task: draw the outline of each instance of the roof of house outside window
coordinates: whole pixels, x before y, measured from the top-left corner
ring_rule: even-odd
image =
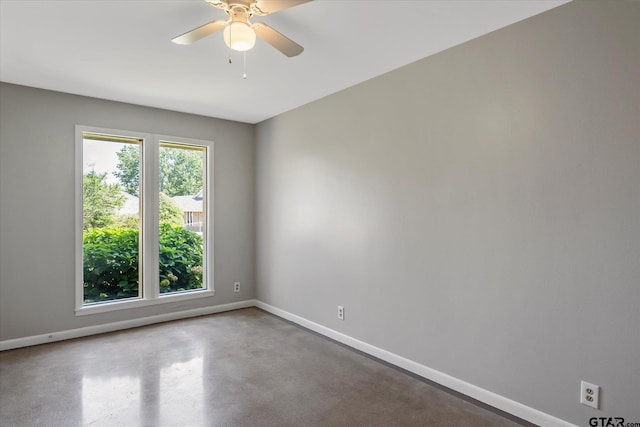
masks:
[[[170,198],[176,202],[183,212],[203,212],[203,204],[202,189],[196,195],[176,196]],[[139,201],[138,197],[129,194],[123,191],[122,194],[125,198],[125,204],[119,209],[117,213],[123,215],[133,215],[139,213]]]
[[[179,205],[183,212],[203,212],[203,205],[202,190],[195,195],[175,196],[171,198]]]
[[[125,215],[133,215],[139,213],[139,201],[138,197],[129,194],[123,191],[122,194],[125,198],[124,204],[117,212],[118,214]]]

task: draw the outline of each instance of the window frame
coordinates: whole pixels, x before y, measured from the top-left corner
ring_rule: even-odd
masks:
[[[76,125],[75,133],[75,316],[115,311],[172,302],[210,297],[215,294],[214,283],[214,220],[213,215],[214,209],[213,185],[214,141],[89,126]],[[88,305],[84,305],[83,272],[83,143],[85,133],[132,137],[141,139],[142,163],[140,170],[141,182],[141,255],[140,259],[142,268],[140,284],[141,297],[101,302]],[[160,144],[166,142],[193,146],[206,147],[203,183],[205,199],[203,216],[205,221],[204,237],[203,280],[204,289],[161,294],[159,287],[159,213],[159,158]]]

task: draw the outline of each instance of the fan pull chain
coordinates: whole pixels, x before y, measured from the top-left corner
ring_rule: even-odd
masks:
[[[231,64],[232,64],[232,50],[230,45],[228,48],[229,52],[229,56],[228,63]],[[229,27],[229,36],[230,40],[234,40],[232,38],[232,27]]]
[[[243,54],[244,62],[243,79],[247,80],[246,65],[246,51],[244,51]]]

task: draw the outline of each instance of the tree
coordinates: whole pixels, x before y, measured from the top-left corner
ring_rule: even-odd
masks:
[[[112,173],[119,179],[122,189],[129,194],[134,196],[139,197],[139,186],[140,180],[139,175],[140,155],[141,151],[139,145],[125,144],[117,153],[118,160],[117,169],[118,170]]]
[[[83,219],[84,229],[105,227],[113,224],[115,220],[115,212],[124,205],[125,199],[118,184],[110,184],[106,183],[106,173],[101,174],[91,171],[83,175]]]
[[[160,191],[171,197],[178,195],[190,195],[195,194],[203,188],[203,151],[163,146],[160,149],[160,166],[159,171]],[[119,180],[123,189],[128,193],[139,197],[139,178],[140,152],[138,146],[126,144],[117,154],[118,158],[117,170],[114,174]]]
[[[203,188],[203,151],[197,150],[191,150],[169,147],[160,147],[160,191],[171,197],[179,195],[194,195]]]

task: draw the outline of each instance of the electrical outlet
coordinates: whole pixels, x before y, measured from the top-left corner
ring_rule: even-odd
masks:
[[[343,320],[344,320],[344,307],[342,306],[338,306],[338,319]]]
[[[234,292],[236,293],[240,292],[240,282],[235,282],[234,285]]]
[[[598,409],[599,403],[599,386],[588,383],[584,381],[581,381],[580,402],[585,405]]]

